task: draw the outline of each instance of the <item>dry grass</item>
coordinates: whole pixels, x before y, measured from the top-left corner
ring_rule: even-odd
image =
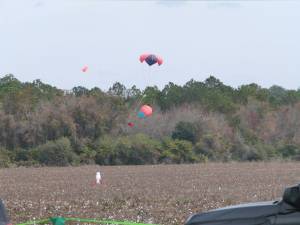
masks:
[[[104,176],[104,185],[95,187],[91,185],[94,180],[95,174],[99,167],[91,166],[60,168],[16,168],[0,170],[0,197],[4,199],[13,222],[21,222],[34,218],[44,218],[50,216],[62,216],[92,218],[107,218],[164,224],[183,224],[184,220],[192,213],[237,203],[270,200],[281,196],[284,187],[299,182],[300,178],[300,167],[298,163],[284,163],[275,162],[271,163],[232,163],[228,164],[214,163],[195,165],[179,165],[100,167],[100,169]]]

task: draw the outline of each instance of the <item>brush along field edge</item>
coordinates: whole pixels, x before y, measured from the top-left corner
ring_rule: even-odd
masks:
[[[85,219],[77,218],[76,218],[64,218],[66,222],[69,221],[73,221],[87,223],[105,224],[118,225],[151,225],[149,224],[139,223],[128,221],[123,221],[105,220]],[[23,225],[44,224],[51,224],[51,220],[49,219],[44,219],[42,220],[30,221],[22,223],[21,223],[15,225]],[[153,225],[159,225],[157,224],[150,224]]]

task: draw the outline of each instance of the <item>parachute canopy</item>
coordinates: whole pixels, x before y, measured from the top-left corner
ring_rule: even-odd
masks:
[[[87,72],[88,68],[88,66],[84,66],[82,69],[82,72]]]
[[[159,56],[153,54],[149,54],[145,53],[146,54],[142,54],[140,57],[140,61],[141,63],[145,62],[150,66],[151,66],[157,63],[159,65],[161,65],[163,63],[163,59]]]

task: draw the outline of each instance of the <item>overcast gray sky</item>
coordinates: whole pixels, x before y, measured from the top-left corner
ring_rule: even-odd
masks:
[[[112,1],[90,0],[0,0],[0,75],[12,73],[20,80],[27,81],[38,79],[64,89],[68,89],[80,85],[90,88],[96,86],[106,90],[117,80],[128,86],[135,84],[142,89],[147,85],[157,85],[161,88],[170,81],[182,85],[190,79],[203,80],[210,75],[216,76],[226,84],[236,87],[242,84],[254,82],[265,87],[275,84],[294,89],[300,88],[300,31],[299,27],[300,17],[300,1],[294,1],[216,1]],[[155,65],[150,67],[138,61],[139,55],[145,52],[161,55],[164,59],[164,64],[160,67]],[[90,67],[88,73],[82,73],[81,69],[85,64]]]

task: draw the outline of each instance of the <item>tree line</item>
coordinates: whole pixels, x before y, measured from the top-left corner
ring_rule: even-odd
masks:
[[[117,81],[107,92],[96,87],[89,89],[79,86],[67,91],[54,87],[39,80],[31,82],[21,82],[10,74],[0,78],[0,167],[16,166],[37,166],[41,165],[58,166],[89,164],[111,165],[132,164],[185,163],[194,163],[212,161],[249,161],[281,159],[286,160],[300,160],[300,90],[288,90],[276,85],[269,88],[265,88],[253,83],[234,88],[224,84],[215,77],[210,76],[203,82],[192,80],[181,86],[170,82],[163,89],[153,86],[140,90],[135,86],[128,88]],[[154,109],[153,115],[146,119],[140,119],[136,117],[137,110],[141,104],[150,104]],[[135,123],[134,127],[127,127],[128,120]]]

